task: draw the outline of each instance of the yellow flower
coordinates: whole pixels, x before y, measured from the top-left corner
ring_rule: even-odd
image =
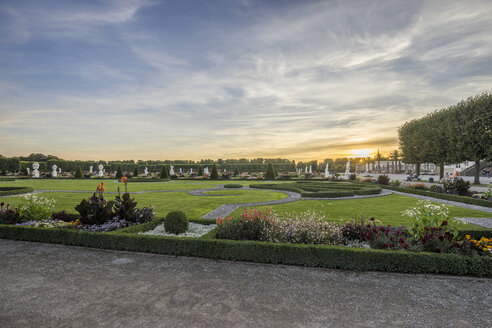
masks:
[[[466,235],[465,237],[466,239],[470,239],[472,237],[470,235]]]

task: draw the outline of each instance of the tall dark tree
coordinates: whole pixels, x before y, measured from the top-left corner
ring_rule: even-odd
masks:
[[[211,179],[217,180],[218,178],[218,173],[217,166],[214,164],[213,164],[211,169],[210,178]]]
[[[76,170],[75,175],[74,177],[77,178],[82,178],[83,174],[82,173],[82,169],[79,165]]]
[[[120,179],[123,177],[123,173],[121,165],[119,165],[117,169],[117,171],[115,177],[115,178]]]
[[[204,172],[203,174],[203,168],[201,165],[198,170],[197,176],[198,175],[199,176],[203,176]]]
[[[163,179],[167,179],[169,178],[169,174],[168,169],[166,165],[163,165],[161,171],[161,173],[160,178]]]
[[[135,178],[139,176],[139,173],[138,166],[135,166],[134,172],[133,173],[133,177],[135,177]]]
[[[416,168],[416,174],[420,176],[420,164],[424,162],[422,162],[422,152],[421,148],[423,143],[421,136],[419,122],[418,120],[414,120],[407,122],[402,126],[398,129],[399,140],[399,145],[402,152],[402,157],[405,163],[411,164],[415,164]]]
[[[273,180],[275,179],[275,175],[273,165],[270,163],[268,163],[267,170],[266,169],[265,179],[268,180]]]

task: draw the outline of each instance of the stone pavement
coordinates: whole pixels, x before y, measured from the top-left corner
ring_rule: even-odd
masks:
[[[271,265],[180,257],[141,253],[120,252],[67,246],[4,240],[0,240],[0,327],[14,327],[274,327],[471,327],[476,328],[489,327],[492,314],[492,279],[483,278],[367,272],[356,272],[278,265]]]

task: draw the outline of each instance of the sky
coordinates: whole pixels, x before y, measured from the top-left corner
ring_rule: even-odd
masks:
[[[397,130],[404,122],[472,96],[492,89],[492,1],[397,1],[276,1],[234,0],[204,1],[115,0],[103,1],[0,0],[0,155],[9,156],[37,153],[51,154],[67,159],[151,159],[284,158],[303,160],[372,155],[379,149],[384,154],[397,148]]]

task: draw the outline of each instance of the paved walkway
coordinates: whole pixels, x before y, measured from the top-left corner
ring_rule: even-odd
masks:
[[[354,272],[280,265],[269,265],[240,262],[221,261],[140,253],[119,252],[68,246],[5,240],[0,240],[0,327],[84,327],[311,327],[441,327],[480,328],[489,327],[492,313],[492,279],[433,275],[418,275],[371,272]]]

